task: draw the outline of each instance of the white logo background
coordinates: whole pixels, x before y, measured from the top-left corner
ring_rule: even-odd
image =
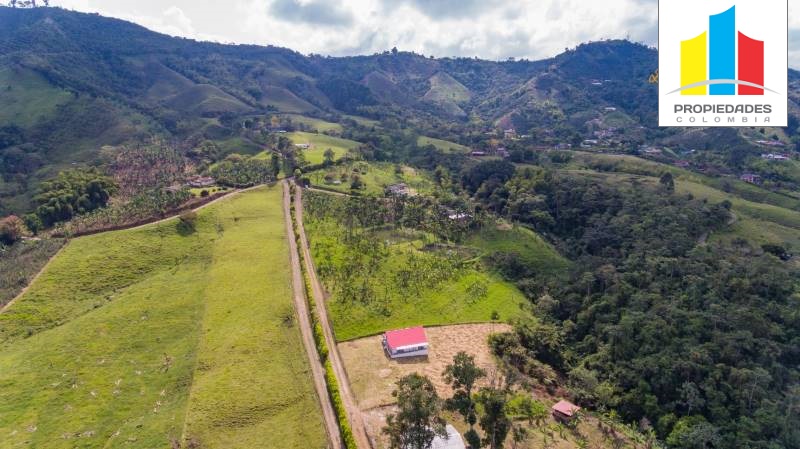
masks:
[[[659,126],[787,126],[788,48],[788,5],[786,0],[661,0],[659,6]],[[681,87],[681,41],[692,39],[709,29],[709,16],[727,11],[732,6],[736,6],[737,54],[737,79],[738,75],[738,31],[753,39],[764,41],[764,86],[778,93],[765,91],[763,95],[682,95],[678,92],[666,95]],[[701,105],[771,105],[772,114],[691,114],[675,113],[675,106],[684,104]],[[732,123],[728,120],[732,117],[736,120]]]

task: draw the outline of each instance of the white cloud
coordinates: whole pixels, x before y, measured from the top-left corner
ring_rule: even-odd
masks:
[[[203,40],[278,45],[302,52],[338,55],[375,53],[394,47],[427,55],[444,56],[476,56],[488,59],[504,59],[511,57],[537,59],[553,56],[570,47],[589,40],[625,37],[651,45],[657,44],[657,0],[608,0],[591,2],[584,0],[524,0],[515,2],[492,0],[338,0],[231,0],[224,2],[176,0],[166,3],[162,0],[52,0],[58,5],[83,11],[90,11],[134,21],[160,32]],[[790,25],[793,30],[790,55],[791,65],[800,67],[800,0],[792,0],[790,6]]]

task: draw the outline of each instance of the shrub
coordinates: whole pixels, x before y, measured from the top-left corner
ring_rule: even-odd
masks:
[[[180,231],[185,232],[192,232],[195,230],[195,226],[197,218],[197,213],[191,210],[187,210],[180,214],[178,226]]]
[[[10,246],[28,234],[27,229],[22,219],[14,215],[12,215],[0,220],[0,243]]]

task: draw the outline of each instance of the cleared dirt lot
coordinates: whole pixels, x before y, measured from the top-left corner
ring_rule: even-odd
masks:
[[[444,383],[441,375],[447,364],[452,363],[454,355],[460,351],[464,351],[474,356],[478,365],[487,370],[487,379],[495,378],[496,366],[486,341],[490,334],[504,332],[512,329],[509,325],[497,323],[458,325],[426,328],[430,348],[428,357],[420,357],[397,361],[388,358],[381,345],[381,336],[368,337],[338,344],[347,371],[351,386],[361,410],[365,411],[377,407],[388,405],[394,402],[391,394],[398,379],[405,375],[416,372],[428,376],[435,385],[440,396],[449,397],[453,391]]]

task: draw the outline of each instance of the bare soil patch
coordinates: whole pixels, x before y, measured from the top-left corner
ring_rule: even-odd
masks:
[[[511,326],[499,323],[457,325],[426,328],[430,348],[428,357],[419,357],[397,360],[390,359],[385,353],[381,344],[381,335],[340,343],[338,347],[346,368],[352,389],[361,410],[363,411],[392,404],[394,401],[391,395],[397,381],[403,376],[416,372],[428,376],[432,381],[441,397],[450,397],[452,390],[443,380],[441,375],[447,365],[451,363],[456,353],[464,351],[475,357],[476,363],[488,372],[487,380],[496,377],[496,364],[488,346],[487,339],[490,334],[509,331]]]

